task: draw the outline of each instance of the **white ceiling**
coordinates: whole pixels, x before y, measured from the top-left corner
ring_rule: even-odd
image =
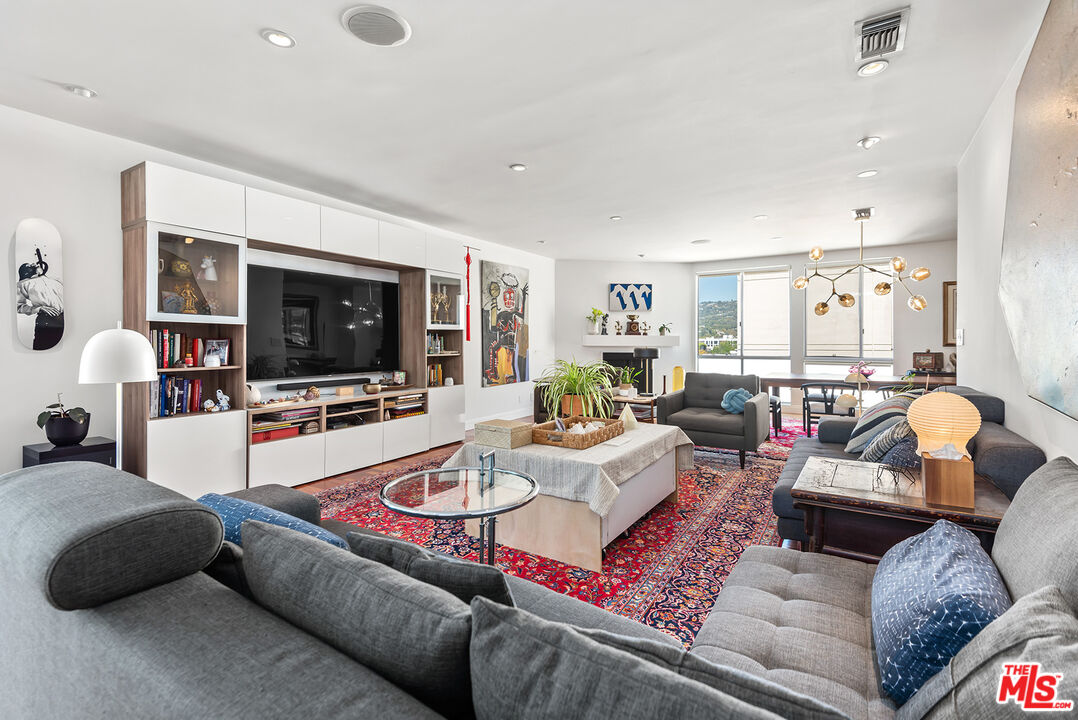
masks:
[[[877,78],[857,78],[854,61],[854,21],[902,6],[902,0],[648,1],[385,0],[414,28],[410,42],[394,49],[364,45],[346,32],[338,20],[348,0],[186,0],[178,3],[141,0],[0,0],[5,38],[0,45],[0,103],[236,168],[458,232],[560,258],[719,259],[856,245],[849,209],[874,204],[878,216],[867,229],[867,245],[954,238],[956,222],[956,163],[1006,74],[1039,25],[1047,0],[913,0],[906,49]],[[299,41],[290,51],[274,48],[259,37],[263,27],[285,29]],[[94,100],[77,99],[52,83],[80,83],[100,93]],[[878,134],[884,141],[867,152],[854,146],[857,138]],[[855,172],[878,168],[876,178],[856,179]],[[514,161],[529,165],[523,174],[506,169]],[[713,239],[707,246],[688,245],[697,238]]]

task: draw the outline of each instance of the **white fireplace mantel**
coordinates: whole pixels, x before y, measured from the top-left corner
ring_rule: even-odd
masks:
[[[680,342],[679,336],[669,334],[664,336],[656,334],[646,335],[601,335],[583,334],[582,339],[582,346],[627,348],[648,347],[660,348],[678,346]]]

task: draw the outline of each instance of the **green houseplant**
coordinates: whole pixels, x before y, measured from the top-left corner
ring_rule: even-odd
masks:
[[[664,336],[668,334],[672,329],[671,323],[664,323],[659,326],[659,332],[660,336]]]
[[[39,428],[43,428],[49,441],[54,445],[61,446],[75,445],[83,441],[88,433],[90,414],[80,407],[67,408],[63,405],[61,394],[57,393],[58,402],[46,406],[45,410],[39,414],[36,421]]]
[[[574,360],[558,360],[541,376],[543,405],[551,417],[562,415],[582,415],[590,417],[610,417],[613,410],[613,402],[611,396],[613,378],[617,376],[617,370],[604,361],[578,363]]]
[[[603,311],[597,308],[593,307],[590,312],[586,317],[590,324],[589,334],[599,334],[600,330],[600,323],[604,315]]]
[[[623,396],[630,396],[634,383],[641,373],[639,369],[626,366],[618,369],[619,390],[619,394]]]

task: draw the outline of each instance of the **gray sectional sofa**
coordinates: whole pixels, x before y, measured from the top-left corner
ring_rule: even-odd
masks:
[[[656,631],[520,579],[509,585],[517,611],[478,598],[472,601],[472,688],[478,717],[549,717],[550,696],[565,692],[590,710],[577,716],[629,720],[658,717],[902,718],[992,717],[1000,663],[1017,659],[1040,661],[1047,671],[1063,673],[1059,697],[1078,699],[1078,562],[1068,550],[1075,538],[1073,518],[1078,516],[1078,466],[1059,458],[1032,475],[1017,493],[1000,527],[992,556],[1016,605],[976,637],[902,709],[880,696],[873,657],[870,613],[873,566],[851,560],[771,547],[749,547],[731,574],[689,653]],[[7,718],[408,718],[440,717],[428,705],[332,645],[201,572],[222,546],[221,520],[209,509],[139,478],[100,465],[61,462],[0,476],[0,599],[0,716]],[[589,684],[583,668],[595,669],[593,654],[618,678],[623,671],[660,686],[659,694],[623,690],[617,698],[602,683]],[[279,486],[252,495],[315,521],[311,497]],[[347,551],[282,528],[276,539],[334,560]],[[308,566],[292,563],[293,578],[273,591],[285,597],[302,597],[316,578],[294,585]],[[698,689],[701,658],[721,676],[729,693]],[[499,634],[487,632],[497,616],[514,614],[515,628]],[[685,713],[690,692],[714,704]],[[413,680],[422,681],[423,667],[415,667]],[[337,532],[351,527],[322,521]],[[260,584],[273,584],[263,569]]]
[[[1011,499],[1028,476],[1046,462],[1045,453],[1034,444],[1004,427],[1005,407],[1002,399],[965,386],[954,386],[937,391],[959,393],[977,407],[982,417],[981,428],[968,447],[974,462],[975,472],[988,478]],[[790,490],[809,457],[816,456],[855,460],[859,457],[844,450],[856,422],[856,418],[821,418],[817,436],[798,439],[794,444],[773,493],[773,508],[778,520],[778,531],[783,540],[807,541],[803,511],[794,508]]]

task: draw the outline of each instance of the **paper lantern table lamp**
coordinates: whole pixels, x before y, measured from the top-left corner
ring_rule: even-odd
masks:
[[[974,468],[966,446],[980,428],[981,420],[980,413],[971,402],[957,394],[946,392],[933,392],[923,395],[910,405],[907,418],[918,439],[918,451],[922,459],[922,481],[926,503],[970,509],[974,508]]]

